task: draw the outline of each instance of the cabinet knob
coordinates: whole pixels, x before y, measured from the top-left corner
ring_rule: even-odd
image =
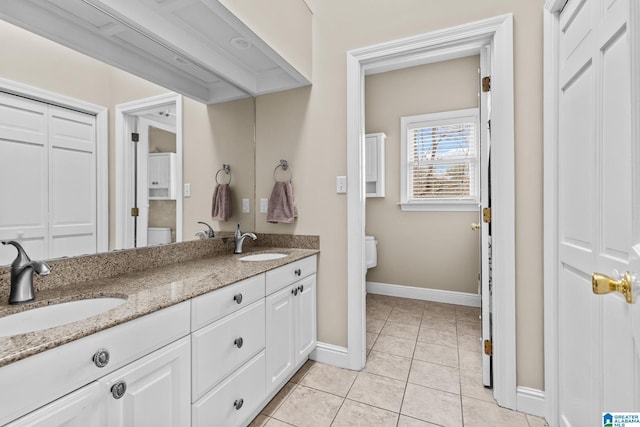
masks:
[[[300,293],[302,293],[304,289],[304,286],[302,285],[301,284],[298,288]]]
[[[302,272],[301,273],[301,269],[296,269],[294,272],[295,275],[297,276],[301,276]]]
[[[111,389],[112,396],[116,399],[119,399],[123,397],[126,392],[127,386],[125,381],[119,381],[112,386]]]
[[[233,299],[237,304],[241,304],[243,299],[243,295],[241,293],[237,293],[239,294],[234,295]]]
[[[235,400],[233,406],[234,406],[236,410],[240,410],[242,407],[244,403],[244,402],[242,398],[240,399]]]
[[[295,288],[291,290],[291,293],[295,296],[297,296],[298,290],[298,288]]]
[[[100,368],[106,367],[110,360],[110,356],[108,350],[104,349],[99,349],[93,356],[93,361],[95,365],[99,368]]]
[[[234,340],[234,345],[236,345],[238,349],[242,348],[243,344],[243,338],[241,337],[239,337]]]

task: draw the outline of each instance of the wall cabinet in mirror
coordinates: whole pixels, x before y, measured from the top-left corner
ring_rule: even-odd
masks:
[[[385,149],[386,133],[373,133],[365,135],[365,170],[366,192],[366,197],[385,197]]]
[[[176,200],[176,154],[174,153],[150,153],[148,159],[148,174],[149,200]]]

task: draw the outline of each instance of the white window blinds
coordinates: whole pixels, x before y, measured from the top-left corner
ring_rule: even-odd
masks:
[[[403,187],[403,204],[428,203],[432,201],[463,202],[476,202],[478,193],[478,160],[477,109],[470,109],[407,117],[402,118],[404,152],[403,157],[403,171],[405,183]]]

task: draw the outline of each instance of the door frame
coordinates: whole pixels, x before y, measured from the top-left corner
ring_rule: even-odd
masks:
[[[347,240],[348,325],[347,350],[347,368],[357,370],[363,369],[366,361],[366,302],[364,242],[365,208],[364,153],[364,75],[394,70],[478,54],[481,47],[490,44],[493,56],[492,93],[492,139],[495,143],[492,155],[494,173],[501,178],[493,183],[493,217],[497,220],[493,225],[493,271],[494,283],[499,283],[493,293],[494,319],[493,333],[494,343],[494,398],[503,407],[516,408],[515,232],[514,127],[513,44],[513,17],[512,13],[399,40],[353,50],[347,52]]]
[[[543,94],[543,122],[544,153],[543,162],[544,180],[543,184],[544,222],[544,277],[544,347],[545,385],[545,417],[553,427],[559,424],[559,336],[558,331],[559,309],[558,303],[559,269],[558,257],[559,221],[558,183],[559,159],[558,147],[559,131],[559,37],[560,31],[559,14],[569,0],[547,0],[544,7],[543,16],[544,25],[543,36],[544,51],[543,56],[544,67],[543,72],[544,79]],[[632,45],[640,46],[640,5],[635,1],[630,1],[630,36]],[[632,79],[632,111],[638,112],[638,102],[640,98],[640,84],[634,84],[638,79]],[[636,75],[640,70],[640,54],[632,49],[632,57],[630,62],[632,75]],[[637,114],[632,114],[632,138],[637,138],[640,134],[640,121]]]
[[[133,239],[133,227],[131,221],[126,221],[130,216],[130,210],[132,206],[134,181],[133,162],[133,149],[127,146],[127,142],[135,124],[134,113],[157,106],[161,107],[173,103],[176,108],[176,124],[175,128],[176,140],[176,185],[178,189],[178,195],[176,199],[176,242],[182,242],[183,238],[183,103],[181,95],[172,92],[165,94],[115,105],[115,192],[117,196],[115,202],[115,249],[131,248]]]
[[[109,179],[108,156],[108,108],[106,107],[37,87],[0,77],[0,91],[19,96],[85,113],[96,117],[96,253],[109,251]]]

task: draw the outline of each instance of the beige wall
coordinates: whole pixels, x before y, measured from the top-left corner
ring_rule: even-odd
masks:
[[[400,118],[406,116],[478,107],[478,78],[479,56],[465,58],[372,75],[365,78],[365,133],[383,132],[387,135],[385,151],[385,176],[386,198],[366,198],[366,233],[375,236],[378,241],[378,266],[368,270],[367,281],[469,293],[478,293],[478,274],[480,270],[479,235],[470,229],[470,223],[478,221],[478,212],[407,212],[400,209]]]
[[[252,229],[254,224],[253,213],[243,215],[240,210],[240,198],[254,199],[254,107],[252,98],[212,106],[208,106],[184,97],[183,101],[184,183],[191,183],[192,196],[184,200],[183,240],[194,240],[196,231],[203,229],[196,221],[206,221],[211,223],[215,230],[233,230],[236,223],[241,223],[243,228]],[[109,188],[110,248],[114,248],[115,236],[115,167],[114,108],[117,104],[166,93],[166,89],[64,47],[0,20],[0,39],[10,42],[0,44],[0,77],[16,81],[109,108]],[[225,163],[230,163],[233,175],[234,214],[227,223],[211,222],[211,199],[215,183],[215,173]]]
[[[517,385],[543,390],[542,215],[542,10],[545,0],[461,0],[454,2],[427,2],[420,0],[353,0],[349,1],[313,1],[313,87],[262,96],[257,98],[256,197],[268,197],[272,180],[271,174],[279,156],[292,161],[300,214],[296,226],[268,226],[260,214],[256,217],[258,231],[291,232],[320,235],[321,247],[318,280],[318,337],[320,341],[345,347],[347,340],[346,196],[335,193],[335,176],[346,174],[346,51],[353,49],[507,13],[514,14],[516,222],[516,257]]]

